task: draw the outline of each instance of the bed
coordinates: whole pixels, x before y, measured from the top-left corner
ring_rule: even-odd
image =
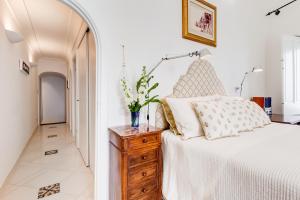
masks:
[[[183,141],[179,136],[175,136],[168,128],[162,109],[159,106],[156,113],[156,126],[166,130],[162,133],[163,165],[163,195],[166,200],[300,200],[300,126],[283,124],[273,123],[262,128],[258,128],[253,131],[245,132],[238,137],[232,137],[224,138],[212,141],[206,140],[203,136]],[[172,96],[179,97],[185,97],[202,96],[216,94],[225,94],[225,90],[220,81],[217,77],[212,66],[207,61],[201,60],[196,60],[189,68],[187,74],[181,77],[174,88]]]

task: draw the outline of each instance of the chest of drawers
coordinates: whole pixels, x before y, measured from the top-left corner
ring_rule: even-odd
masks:
[[[161,147],[161,130],[151,127],[148,128],[146,125],[142,125],[138,128],[132,128],[129,126],[123,126],[111,128],[109,129],[110,135],[110,200],[161,200],[161,180],[162,170]]]

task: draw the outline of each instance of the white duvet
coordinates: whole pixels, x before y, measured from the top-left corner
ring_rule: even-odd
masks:
[[[185,141],[181,140],[178,136],[174,136],[170,131],[164,131],[163,136],[163,158],[164,162],[163,171],[163,194],[167,200],[300,200],[300,126],[273,123],[263,128],[255,129],[255,131],[243,133],[237,137],[224,138],[212,141],[209,141],[202,137],[195,138]]]

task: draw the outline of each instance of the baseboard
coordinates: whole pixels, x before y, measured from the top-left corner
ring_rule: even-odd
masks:
[[[68,122],[57,122],[53,123],[45,123],[41,124],[43,123],[40,124],[41,126],[48,125],[63,124],[66,124]]]

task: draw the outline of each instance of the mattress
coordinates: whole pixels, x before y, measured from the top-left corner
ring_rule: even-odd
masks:
[[[251,132],[242,133],[240,136],[224,138],[212,141],[209,141],[202,137],[193,138],[183,142],[179,136],[174,135],[168,130],[163,132],[162,138],[163,160],[163,195],[168,200],[300,200],[300,126],[274,123],[262,128],[258,128]]]

